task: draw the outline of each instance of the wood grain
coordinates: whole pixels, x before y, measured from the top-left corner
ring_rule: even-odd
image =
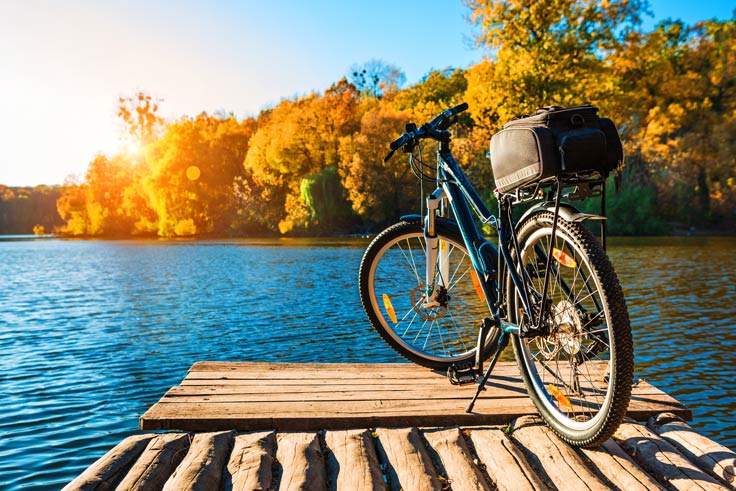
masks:
[[[490,491],[490,487],[486,482],[485,478],[477,465],[459,428],[445,428],[423,429],[422,434],[438,458],[446,474],[447,481],[454,489],[476,491]]]
[[[224,432],[206,433],[196,434],[192,440],[189,450],[184,458],[164,486],[164,491],[205,491],[219,489],[222,479],[224,469],[232,448],[234,436],[233,430]]]
[[[375,446],[370,431],[366,430],[347,430],[343,431],[328,431],[325,435],[325,443],[330,452],[328,460],[328,470],[329,480],[334,484],[333,488],[337,491],[384,491],[385,487]]]
[[[289,432],[277,434],[278,449],[276,455],[282,470],[278,489],[288,491],[323,491],[327,489],[326,470],[318,435],[314,433],[302,433]]]
[[[489,476],[499,491],[543,491],[549,489],[537,475],[534,469],[529,463],[523,453],[504,433],[499,427],[485,427],[468,429],[475,451]]]
[[[273,480],[273,469],[275,462],[276,439],[274,433],[269,431],[242,434],[235,437],[233,448],[227,466],[228,480],[224,487],[226,491],[266,491],[271,489]]]
[[[152,434],[130,436],[122,441],[94,463],[75,479],[64,487],[62,491],[91,491],[101,489],[113,489],[117,483],[123,476],[156,435]]]
[[[609,485],[592,472],[575,450],[560,439],[543,423],[539,417],[521,417],[514,422],[512,437],[523,446],[531,464],[539,474],[545,476],[557,489],[589,491],[607,491],[611,489]]]
[[[378,428],[376,432],[378,436],[379,448],[386,462],[388,479],[392,490],[434,491],[442,488],[430,457],[419,433],[416,428]]]
[[[351,428],[474,425],[503,424],[519,416],[537,414],[527,394],[515,364],[506,362],[499,364],[471,415],[464,412],[476,389],[474,385],[460,387],[451,385],[443,374],[410,364],[330,364],[201,362],[195,364],[179,386],[171,388],[140,420],[141,429],[178,429],[190,431],[210,431],[234,429],[241,431],[274,430],[298,431],[343,430]],[[685,418],[690,418],[689,410],[668,395],[641,380],[634,389],[628,416],[643,420],[665,411],[673,411]]]
[[[589,459],[597,471],[601,474],[620,491],[641,491],[656,490],[665,491],[663,487],[651,476],[638,466],[615,441],[609,439],[602,445],[593,449],[581,449],[580,452]]]
[[[158,435],[152,439],[123,479],[117,487],[118,490],[135,491],[161,490],[169,477],[175,470],[186,454],[190,445],[191,436],[186,433],[170,433]]]
[[[736,489],[736,453],[730,449],[698,433],[685,422],[673,414],[665,413],[651,419],[648,425],[654,432],[675,446],[684,456],[714,477],[732,489]]]
[[[699,490],[718,491],[729,490],[726,486],[717,482],[716,480],[689,461],[669,443],[652,432],[643,425],[630,423],[623,423],[614,435],[614,439],[651,475],[671,489],[680,490]]]

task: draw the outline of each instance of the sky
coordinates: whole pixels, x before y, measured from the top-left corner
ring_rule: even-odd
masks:
[[[404,70],[408,84],[415,83],[431,70],[449,67],[465,68],[481,60],[485,52],[474,47],[472,28],[465,20],[469,10],[458,0],[373,0],[369,2],[346,0],[223,0],[216,2],[181,0],[176,1],[0,0],[0,184],[15,186],[62,183],[68,175],[84,176],[88,163],[99,153],[112,154],[121,150],[121,128],[116,116],[116,101],[141,89],[163,100],[160,113],[169,120],[198,113],[224,111],[243,119],[277,103],[282,99],[322,90],[349,73],[351,66],[377,58]],[[690,23],[709,18],[730,19],[736,1],[710,0],[650,0],[653,16],[644,20],[647,29],[663,18],[680,18]]]

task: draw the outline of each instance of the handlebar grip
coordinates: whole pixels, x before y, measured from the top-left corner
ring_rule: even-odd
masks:
[[[469,106],[468,107],[468,103],[464,102],[450,109],[450,111],[452,115],[456,115],[467,110]]]
[[[393,151],[397,150],[403,146],[406,142],[407,140],[407,136],[406,134],[402,135],[402,136],[390,143],[390,149]]]

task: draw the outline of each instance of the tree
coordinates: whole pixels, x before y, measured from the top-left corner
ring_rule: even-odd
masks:
[[[627,163],[639,180],[650,179],[657,188],[659,213],[673,220],[685,220],[688,225],[699,225],[712,218],[734,220],[736,163],[736,143],[732,137],[736,122],[736,20],[710,21],[689,26],[680,21],[664,21],[651,32],[644,35],[629,35],[623,49],[610,56],[623,92],[618,108],[628,142],[629,157]]]
[[[343,184],[346,189],[354,211],[366,222],[371,225],[387,224],[405,213],[416,209],[420,198],[418,193],[414,195],[408,191],[416,187],[416,178],[411,172],[406,160],[397,156],[388,162],[383,162],[392,135],[399,135],[403,126],[410,118],[408,113],[395,110],[390,104],[381,102],[366,112],[361,121],[360,131],[342,139],[340,152],[341,158],[339,169]]]
[[[402,87],[406,80],[405,74],[397,67],[377,59],[373,59],[363,64],[356,64],[351,66],[348,79],[356,88],[362,97],[367,97],[380,98],[387,94],[398,91]]]
[[[133,219],[124,208],[124,200],[125,190],[133,183],[133,170],[132,163],[126,158],[120,155],[110,159],[103,155],[98,155],[89,165],[85,178],[87,217],[87,235],[101,235],[114,236],[129,235],[133,228]]]
[[[606,56],[620,44],[628,33],[636,29],[640,23],[640,17],[647,7],[647,0],[616,0],[601,2],[594,0],[553,0],[541,2],[532,2],[525,0],[464,0],[471,11],[469,20],[480,29],[476,37],[478,44],[489,49],[491,57],[468,71],[468,100],[471,104],[471,114],[476,122],[485,126],[492,132],[514,116],[532,112],[541,106],[556,105],[571,105],[590,102],[605,106],[614,89]]]
[[[255,122],[251,118],[239,123],[233,116],[221,119],[203,113],[195,118],[183,118],[167,126],[163,136],[148,147],[146,157],[149,167],[149,173],[144,179],[143,186],[147,201],[158,216],[157,233],[162,236],[216,233],[221,234],[228,231],[236,213],[233,186],[236,178],[242,174],[242,162],[247,152],[249,142],[255,130]]]
[[[259,200],[271,209],[281,209],[282,215],[278,223],[268,222],[269,228],[284,233],[294,231],[305,232],[312,224],[313,214],[303,199],[301,182],[306,176],[321,174],[326,168],[338,166],[340,138],[353,133],[359,126],[359,119],[362,109],[358,95],[354,87],[343,79],[328,89],[324,95],[313,94],[296,100],[284,100],[269,112],[253,137],[244,165],[250,180],[246,183],[250,191],[260,193]]]
[[[37,230],[51,231],[63,223],[57,211],[56,202],[61,195],[60,186],[11,187],[0,185],[0,234],[28,234]]]
[[[64,234],[79,236],[87,235],[89,230],[89,219],[87,205],[87,185],[82,182],[76,182],[71,178],[67,178],[61,188],[61,195],[57,201],[57,209],[60,216],[66,223],[58,230]]]
[[[118,100],[118,116],[123,123],[125,134],[127,138],[131,138],[136,145],[144,147],[155,140],[163,126],[163,120],[158,113],[160,104],[163,100],[152,96],[144,91],[139,91],[131,96],[121,96]]]

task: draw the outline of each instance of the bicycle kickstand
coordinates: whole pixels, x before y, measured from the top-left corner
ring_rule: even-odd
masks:
[[[466,413],[471,413],[475,403],[488,380],[493,369],[501,354],[508,344],[508,334],[502,331],[498,340],[498,346],[480,382],[477,390],[466,411]],[[479,345],[478,350],[482,349]]]

